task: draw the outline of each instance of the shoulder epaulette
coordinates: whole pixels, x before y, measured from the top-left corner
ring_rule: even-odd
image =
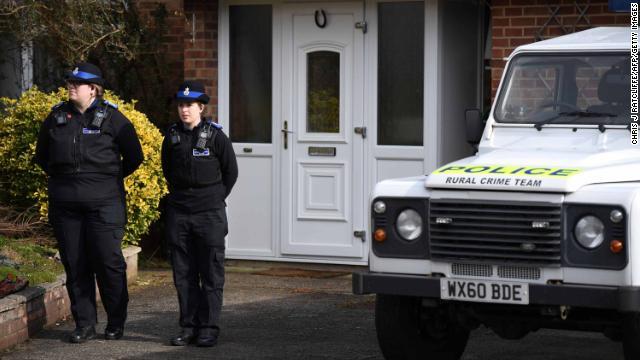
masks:
[[[173,123],[169,125],[166,129],[167,132],[173,131],[177,130],[178,124],[179,123]]]
[[[206,123],[210,125],[219,130],[223,128],[223,126],[213,121],[212,119],[208,118],[207,120],[206,118]]]
[[[66,101],[61,101],[63,102],[60,102],[52,107],[51,110],[55,110],[59,108],[66,103],[64,102]]]
[[[118,105],[115,104],[107,100],[104,100],[103,103],[104,104],[111,107],[115,109],[118,109]]]

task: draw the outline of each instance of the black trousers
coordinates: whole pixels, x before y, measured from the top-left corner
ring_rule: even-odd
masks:
[[[121,242],[124,234],[125,216],[125,207],[121,200],[114,201],[80,202],[51,202],[49,210],[49,219],[54,231],[67,277],[66,284],[71,304],[71,310],[77,326],[82,327],[93,325],[97,322],[95,284],[96,278],[101,297],[108,319],[108,326],[123,327],[126,319],[128,296],[126,277],[126,264],[121,249]]]
[[[218,324],[222,305],[224,280],[224,238],[227,232],[227,224],[226,211],[223,204],[220,208],[193,213],[185,212],[168,204],[166,215],[166,234],[171,254],[173,269],[174,282],[177,290],[180,310],[179,325],[184,328],[195,328],[204,333],[217,337],[220,330]]]

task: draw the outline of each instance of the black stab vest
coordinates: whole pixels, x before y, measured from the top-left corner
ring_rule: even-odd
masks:
[[[53,110],[53,119],[50,123],[49,130],[49,167],[51,175],[61,175],[81,173],[97,173],[117,175],[121,172],[121,159],[118,147],[114,140],[116,135],[111,117],[114,110],[101,104],[102,108],[106,115],[100,127],[86,125],[77,119],[78,115],[73,115],[65,110],[66,105]],[[66,118],[64,124],[56,120]]]
[[[169,137],[170,149],[170,160],[171,166],[167,177],[171,186],[177,189],[181,189],[193,187],[205,187],[220,183],[222,178],[219,160],[214,152],[214,145],[216,136],[218,131],[214,126],[207,122],[200,127],[195,131],[189,133],[180,130],[180,126],[176,124],[170,127],[167,136]],[[206,143],[204,151],[198,151],[195,147],[197,139],[203,127],[208,127],[212,133]]]

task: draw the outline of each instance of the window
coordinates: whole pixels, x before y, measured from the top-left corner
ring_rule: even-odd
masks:
[[[307,54],[307,132],[318,133],[339,133],[340,77],[340,54],[332,51],[316,51]]]
[[[230,98],[230,137],[233,142],[248,143],[271,143],[272,139],[272,9],[270,5],[251,5],[247,6],[230,6],[230,74],[229,78]]]
[[[395,2],[393,3],[379,3],[378,8],[379,33],[378,41],[378,145],[402,145],[419,146],[423,145],[424,69],[424,2]]]
[[[585,54],[576,53],[568,55],[538,54],[522,54],[511,61],[504,84],[498,99],[494,116],[498,122],[510,123],[537,124],[542,125],[551,124],[624,125],[629,123],[630,60],[628,53],[612,54],[603,53]]]

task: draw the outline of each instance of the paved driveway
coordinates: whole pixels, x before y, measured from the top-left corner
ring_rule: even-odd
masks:
[[[0,353],[0,358],[8,360],[29,359],[65,360],[82,359],[219,359],[383,359],[377,347],[373,317],[374,297],[352,296],[350,273],[354,268],[272,264],[268,263],[229,262],[222,319],[222,330],[219,345],[213,348],[184,347],[180,348],[169,346],[167,339],[177,331],[177,301],[169,270],[143,270],[137,284],[130,288],[131,297],[128,322],[124,339],[113,342],[96,340],[80,345],[67,344],[60,339],[74,327],[68,322],[41,332],[33,339],[9,352]],[[591,360],[622,359],[621,346],[598,334],[556,331],[540,331],[518,341],[501,340],[486,328],[480,328],[474,332],[462,360]],[[104,321],[97,328],[102,332]],[[104,320],[104,312],[99,315]]]

